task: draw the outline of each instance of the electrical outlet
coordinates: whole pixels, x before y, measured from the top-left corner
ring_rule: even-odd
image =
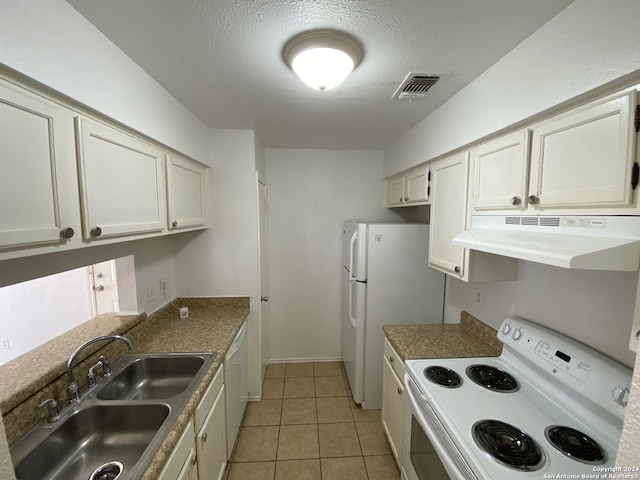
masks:
[[[475,289],[474,292],[474,303],[482,308],[484,299],[483,296],[483,291],[480,289]]]
[[[3,339],[0,339],[0,349],[6,350],[10,350],[10,344],[9,339],[5,338],[1,338]]]
[[[149,287],[144,291],[145,305],[148,305],[156,300],[159,294],[158,293],[158,287],[154,285]]]
[[[159,282],[159,285],[160,295],[163,299],[167,299],[167,283],[165,278],[161,278]]]

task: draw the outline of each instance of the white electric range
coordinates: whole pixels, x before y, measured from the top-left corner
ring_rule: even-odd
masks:
[[[403,480],[465,479],[498,480],[557,478],[589,478],[581,476],[609,472],[614,463],[630,388],[632,371],[590,348],[560,334],[517,317],[508,317],[502,324],[497,337],[505,344],[500,357],[409,360],[405,362],[405,403],[402,462]]]

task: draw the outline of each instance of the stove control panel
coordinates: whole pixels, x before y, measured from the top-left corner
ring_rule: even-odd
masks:
[[[586,382],[591,368],[588,364],[575,356],[568,353],[551,344],[541,340],[535,347],[535,353],[553,365],[557,370],[562,371],[582,382]]]

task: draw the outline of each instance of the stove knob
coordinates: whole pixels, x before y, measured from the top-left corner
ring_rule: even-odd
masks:
[[[522,338],[523,334],[522,330],[519,328],[513,331],[512,337],[514,341],[518,341]]]
[[[623,407],[626,407],[628,402],[630,390],[630,385],[623,386],[619,385],[613,389],[612,394],[613,400],[614,398],[615,403]]]
[[[502,328],[502,332],[504,335],[508,335],[511,331],[512,327],[510,323],[505,323]]]

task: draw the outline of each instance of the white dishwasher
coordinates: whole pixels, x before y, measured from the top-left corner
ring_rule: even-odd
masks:
[[[225,371],[226,411],[227,433],[227,457],[230,461],[233,449],[244,414],[248,397],[248,353],[247,322],[246,320],[236,336],[225,358]]]

